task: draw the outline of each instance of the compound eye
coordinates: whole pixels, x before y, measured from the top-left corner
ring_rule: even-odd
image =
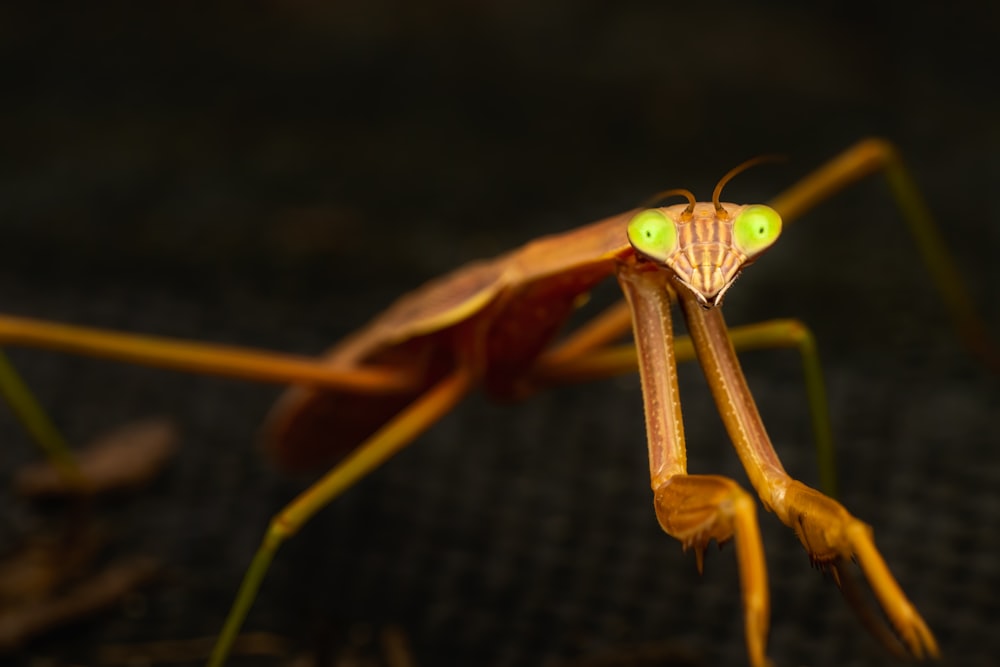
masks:
[[[778,213],[769,207],[762,205],[752,205],[744,209],[733,222],[733,237],[735,246],[745,255],[749,257],[758,254],[774,243],[780,234],[782,226],[782,222]]]
[[[664,263],[677,248],[677,231],[674,221],[658,209],[649,209],[636,214],[628,224],[627,232],[629,241],[635,250],[641,254],[657,262]]]

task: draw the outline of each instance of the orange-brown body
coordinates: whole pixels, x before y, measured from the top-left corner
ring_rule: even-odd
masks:
[[[297,387],[288,390],[274,407],[264,427],[265,448],[278,464],[287,469],[313,468],[340,459],[386,421],[459,365],[473,368],[486,391],[497,398],[512,398],[520,394],[519,379],[557,334],[581,300],[595,285],[613,273],[615,264],[633,253],[624,231],[631,214],[622,214],[561,234],[542,237],[497,258],[475,262],[404,295],[370,323],[332,348],[325,356],[325,363],[344,370],[366,365],[386,365],[411,369],[417,379],[411,391],[382,396]]]

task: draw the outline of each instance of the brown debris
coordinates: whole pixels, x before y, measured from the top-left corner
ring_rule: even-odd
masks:
[[[172,421],[164,418],[153,418],[124,425],[82,449],[76,456],[82,474],[87,481],[86,491],[97,494],[133,489],[143,486],[155,477],[174,453],[178,439],[177,430]],[[39,462],[22,468],[14,478],[14,491],[25,498],[64,497],[80,494],[80,489],[47,462]]]
[[[60,595],[22,604],[0,611],[0,650],[12,650],[33,637],[86,616],[111,607],[139,586],[153,578],[159,570],[159,566],[149,558],[137,558],[110,565],[98,574],[84,580]]]
[[[0,561],[0,614],[4,609],[46,598],[86,572],[108,540],[106,532],[97,528],[92,522],[86,521],[70,530],[64,529],[60,535],[35,536]]]

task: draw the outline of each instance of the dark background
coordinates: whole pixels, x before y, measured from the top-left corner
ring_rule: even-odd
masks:
[[[863,136],[882,135],[897,143],[921,185],[994,336],[1000,331],[999,211],[993,194],[1000,174],[1000,105],[988,55],[1000,22],[991,3],[913,4],[904,14],[870,3],[652,3],[422,2],[359,3],[145,4],[61,9],[1,7],[0,308],[8,312],[120,329],[317,353],[408,289],[463,262],[621,211],[668,187],[689,187],[704,198],[724,171],[757,153],[784,153],[790,160],[749,171],[726,191],[731,200],[763,201]],[[511,408],[476,397],[326,511],[281,551],[246,627],[286,635],[300,651],[326,650],[360,628],[402,627],[420,665],[541,665],[621,655],[636,646],[687,655],[697,664],[745,664],[733,548],[709,555],[705,577],[696,576],[693,557],[660,532],[651,510],[638,381],[630,378],[554,392]],[[1000,476],[997,379],[961,346],[882,184],[872,179],[803,218],[726,298],[730,323],[799,316],[817,332],[826,366],[846,506],[874,526],[879,545],[898,578],[937,634],[949,664],[991,664],[998,653]],[[115,554],[150,553],[166,562],[170,576],[132,604],[29,645],[11,659],[21,664],[97,664],[100,646],[214,634],[269,517],[305,484],[275,472],[254,452],[256,426],[280,389],[19,350],[13,358],[70,438],[79,442],[126,420],[150,414],[174,416],[184,432],[180,455],[153,486],[101,508],[117,536]],[[886,661],[826,580],[811,568],[793,535],[762,512],[774,600],[770,652],[778,665],[870,665]],[[799,363],[790,351],[747,354],[746,372],[777,446],[792,474],[816,483]],[[691,470],[742,476],[695,367],[681,372]],[[5,409],[0,414],[2,476],[37,454]],[[11,547],[32,524],[33,510],[8,496],[0,537]]]

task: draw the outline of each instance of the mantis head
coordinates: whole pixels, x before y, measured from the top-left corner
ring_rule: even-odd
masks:
[[[682,194],[688,199],[688,204],[646,209],[636,214],[628,224],[628,238],[635,251],[643,257],[670,271],[679,283],[691,290],[703,307],[710,308],[721,305],[724,295],[743,269],[777,240],[782,226],[780,214],[765,205],[739,205],[719,202],[723,185],[738,172],[761,160],[756,159],[737,167],[724,176],[715,189],[712,202],[697,202],[693,194],[686,190],[671,190],[659,196]]]

